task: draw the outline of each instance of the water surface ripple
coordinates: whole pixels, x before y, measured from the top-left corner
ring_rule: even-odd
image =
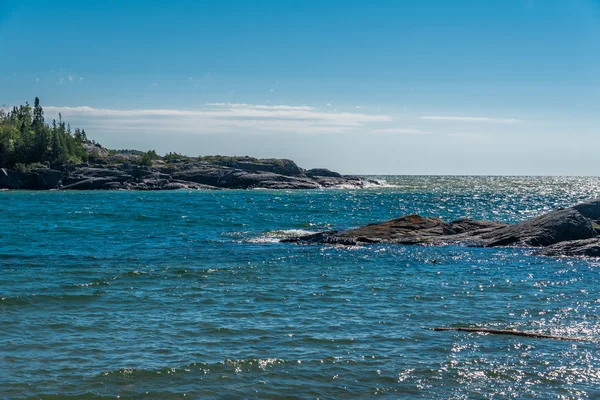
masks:
[[[372,246],[345,248],[280,244],[278,238],[304,232],[353,227],[413,212],[452,220],[461,217],[493,219],[513,222],[599,195],[599,178],[461,177],[399,177],[385,177],[390,186],[365,190],[174,192],[0,192],[0,398],[86,399],[99,398],[280,398],[441,398],[450,399],[487,398],[592,399],[600,397],[600,357],[598,340],[600,331],[600,262],[596,260],[544,258],[522,249],[478,249],[455,247]],[[509,328],[593,339],[588,342],[569,342],[453,332],[433,332],[428,326],[475,326]]]

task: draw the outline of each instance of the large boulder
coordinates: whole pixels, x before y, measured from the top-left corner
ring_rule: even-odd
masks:
[[[88,143],[83,143],[83,147],[84,151],[88,154],[89,157],[94,158],[105,158],[109,156],[109,151],[105,148],[98,144]]]
[[[596,236],[592,221],[585,217],[579,212],[573,208],[557,210],[531,219],[517,224],[508,226],[483,235],[480,237],[486,241],[485,246],[489,247],[508,246],[543,247],[564,241],[584,239],[592,238]]]
[[[570,208],[575,210],[582,214],[585,217],[594,220],[600,220],[600,198],[598,198],[582,203],[581,203],[571,207]]]
[[[316,168],[314,169],[306,170],[305,175],[312,178],[319,177],[325,177],[342,178],[342,175],[336,172],[334,172],[324,168]]]

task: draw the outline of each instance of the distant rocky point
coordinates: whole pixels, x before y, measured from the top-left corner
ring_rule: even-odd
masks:
[[[417,215],[409,215],[383,222],[344,231],[328,231],[285,239],[281,242],[304,244],[363,245],[381,243],[415,245],[444,245],[455,244],[478,247],[523,247],[538,248],[541,255],[556,256],[577,256],[600,257],[600,198],[570,207],[553,211],[516,224],[508,224],[500,222],[462,219],[448,223],[438,218],[424,217]]]
[[[48,190],[52,189],[71,190],[124,190],[227,189],[314,189],[339,187],[358,188],[380,184],[376,181],[352,176],[343,176],[335,172],[320,168],[308,170],[304,170],[288,159],[259,159],[251,157],[233,157],[219,156],[189,157],[177,154],[171,154],[161,157],[152,152],[145,153],[137,151],[110,151],[98,145],[86,143],[84,147],[91,161],[78,164],[67,164],[59,166],[42,165],[28,170],[16,170],[0,169],[0,189]]]

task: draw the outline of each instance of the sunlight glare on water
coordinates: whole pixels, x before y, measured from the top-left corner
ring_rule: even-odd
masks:
[[[490,249],[380,245],[360,247],[297,246],[278,242],[283,237],[329,229],[344,229],[411,213],[453,219],[464,217],[515,222],[599,195],[599,178],[465,177],[383,177],[390,186],[364,190],[171,192],[0,192],[2,235],[0,243],[0,398],[52,398],[57,394],[74,398],[220,398],[226,395],[235,398],[369,398],[384,394],[396,398],[553,398],[572,399],[600,397],[600,363],[597,340],[600,333],[599,260],[540,257],[525,249]],[[590,339],[574,342],[457,332],[436,332],[426,329],[438,326],[477,326],[500,329],[515,329]]]

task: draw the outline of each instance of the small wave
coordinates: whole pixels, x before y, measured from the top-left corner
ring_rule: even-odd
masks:
[[[389,183],[386,179],[375,179],[371,178],[368,180],[363,181],[364,185],[364,188],[396,188],[401,187],[398,185]]]
[[[336,185],[331,187],[331,189],[370,189],[393,188],[398,188],[398,185],[390,184],[384,179],[365,178],[360,180],[360,184],[353,183]]]
[[[275,358],[258,359],[228,359],[218,362],[211,363],[195,362],[177,368],[171,367],[165,367],[158,369],[122,368],[117,370],[101,373],[102,378],[111,376],[116,377],[154,377],[158,375],[166,375],[185,374],[194,371],[202,371],[203,373],[232,371],[239,372],[243,369],[248,371],[255,370],[264,370],[272,366],[286,364],[298,364],[298,360],[290,361]]]
[[[291,229],[289,230],[278,230],[267,232],[262,235],[257,237],[247,238],[243,240],[244,242],[255,243],[278,243],[282,239],[293,237],[302,236],[312,234],[316,232],[300,229]]]
[[[0,297],[0,307],[31,305],[52,302],[56,302],[60,303],[67,302],[72,302],[76,303],[81,302],[87,303],[95,300],[106,293],[103,291],[97,290],[93,293],[87,294],[72,294],[40,295],[32,294],[20,296],[8,296]]]

